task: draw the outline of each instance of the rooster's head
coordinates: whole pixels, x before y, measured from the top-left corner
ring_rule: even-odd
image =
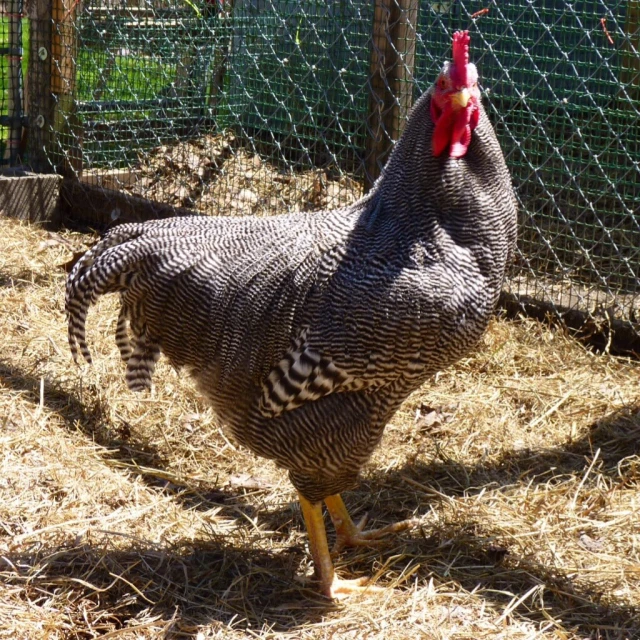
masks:
[[[433,156],[439,156],[447,150],[450,157],[457,158],[464,156],[471,141],[471,132],[477,126],[480,115],[479,105],[480,101],[480,93],[478,87],[478,74],[475,65],[469,62],[469,46],[470,38],[467,31],[457,31],[453,37],[453,60],[446,63],[436,82],[431,99],[431,116],[435,124],[435,128],[432,140]]]

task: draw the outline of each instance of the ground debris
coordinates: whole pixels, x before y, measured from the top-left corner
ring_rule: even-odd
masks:
[[[344,550],[336,559],[337,572],[348,579],[374,573],[377,584],[388,589],[334,606],[319,596],[313,584],[299,580],[312,571],[295,493],[282,470],[233,444],[192,384],[161,359],[157,366],[152,394],[129,393],[115,339],[117,296],[101,298],[89,315],[87,332],[94,356],[94,366],[77,368],[68,353],[64,307],[65,272],[57,267],[96,237],[61,230],[62,243],[38,228],[2,218],[0,228],[0,638],[27,640],[79,638],[272,640],[380,639],[489,640],[628,640],[640,638],[640,531],[638,520],[640,477],[640,362],[591,353],[561,331],[531,320],[493,320],[477,351],[433,379],[408,398],[390,423],[357,488],[343,496],[355,520],[368,513],[372,529],[409,517],[420,520],[415,530],[390,537],[379,546]],[[244,172],[260,173],[266,163],[247,156]],[[309,198],[327,177],[308,177]],[[236,189],[250,189],[262,203],[261,189],[243,184]],[[175,155],[176,167],[188,165]]]
[[[346,175],[329,176],[326,170],[312,169],[297,172],[280,170],[241,144],[233,134],[220,135],[210,134],[197,139],[159,147],[141,157],[137,166],[132,169],[137,178],[121,185],[122,190],[142,197],[215,215],[265,215],[340,208],[358,200],[362,194],[362,182]]]

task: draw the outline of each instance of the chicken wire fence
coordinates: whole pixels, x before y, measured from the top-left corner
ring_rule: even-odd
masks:
[[[20,24],[28,68],[26,92],[27,134],[26,158],[9,145],[5,126],[5,162],[26,162],[40,171],[50,169],[78,178],[88,191],[95,185],[210,214],[267,214],[342,206],[356,200],[376,177],[403,125],[412,100],[432,83],[450,52],[452,31],[460,28],[471,30],[472,54],[480,72],[483,101],[499,137],[520,201],[519,257],[508,282],[508,299],[554,311],[569,323],[575,314],[584,333],[614,326],[638,342],[640,330],[640,0],[613,1],[513,0],[499,2],[390,0],[291,1],[287,0],[31,0],[24,22],[18,0],[5,0],[3,22],[4,56],[12,52],[16,19]],[[7,88],[11,63],[2,67],[4,125],[18,122]]]

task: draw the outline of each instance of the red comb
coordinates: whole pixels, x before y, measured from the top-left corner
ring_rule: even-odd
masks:
[[[470,37],[468,31],[456,31],[453,36],[453,60],[460,83],[467,85],[467,66],[469,62],[469,49]]]

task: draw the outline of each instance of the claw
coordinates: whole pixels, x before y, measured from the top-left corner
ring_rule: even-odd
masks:
[[[322,515],[322,502],[310,503],[300,494],[299,499],[309,536],[309,544],[315,567],[316,576],[320,583],[321,593],[331,599],[339,599],[367,591],[372,592],[384,591],[383,588],[368,584],[369,578],[365,577],[352,580],[341,579],[336,576],[333,564],[330,557]]]
[[[388,535],[409,529],[417,525],[419,521],[415,519],[409,519],[397,522],[378,529],[363,531],[369,516],[365,514],[358,524],[354,524],[340,496],[329,496],[325,501],[337,533],[336,542],[332,550],[332,554],[337,554],[346,546],[374,546],[380,543],[382,538]]]
[[[376,546],[384,543],[383,538],[389,535],[413,528],[419,524],[418,519],[409,519],[397,522],[378,529],[364,531],[364,524],[367,522],[365,517],[356,525],[354,525],[354,531],[346,532],[339,532],[337,536],[336,541],[332,549],[332,553],[336,554],[346,547],[353,546]]]
[[[366,592],[372,593],[382,592],[386,590],[382,587],[368,584],[370,579],[366,577],[348,580],[335,577],[332,582],[325,591],[324,595],[332,599],[341,599]]]
[[[329,551],[323,519],[321,502],[311,503],[300,494],[299,497],[301,508],[309,536],[309,545],[314,564],[315,571],[323,595],[331,599],[339,599],[363,592],[383,592],[384,588],[369,584],[369,578],[364,577],[353,580],[340,579],[336,575]],[[338,551],[345,546],[374,544],[377,539],[392,533],[404,530],[414,525],[417,520],[406,520],[375,530],[363,531],[367,521],[366,514],[356,526],[349,516],[340,495],[326,497],[325,502],[337,531],[338,536],[334,550]]]

